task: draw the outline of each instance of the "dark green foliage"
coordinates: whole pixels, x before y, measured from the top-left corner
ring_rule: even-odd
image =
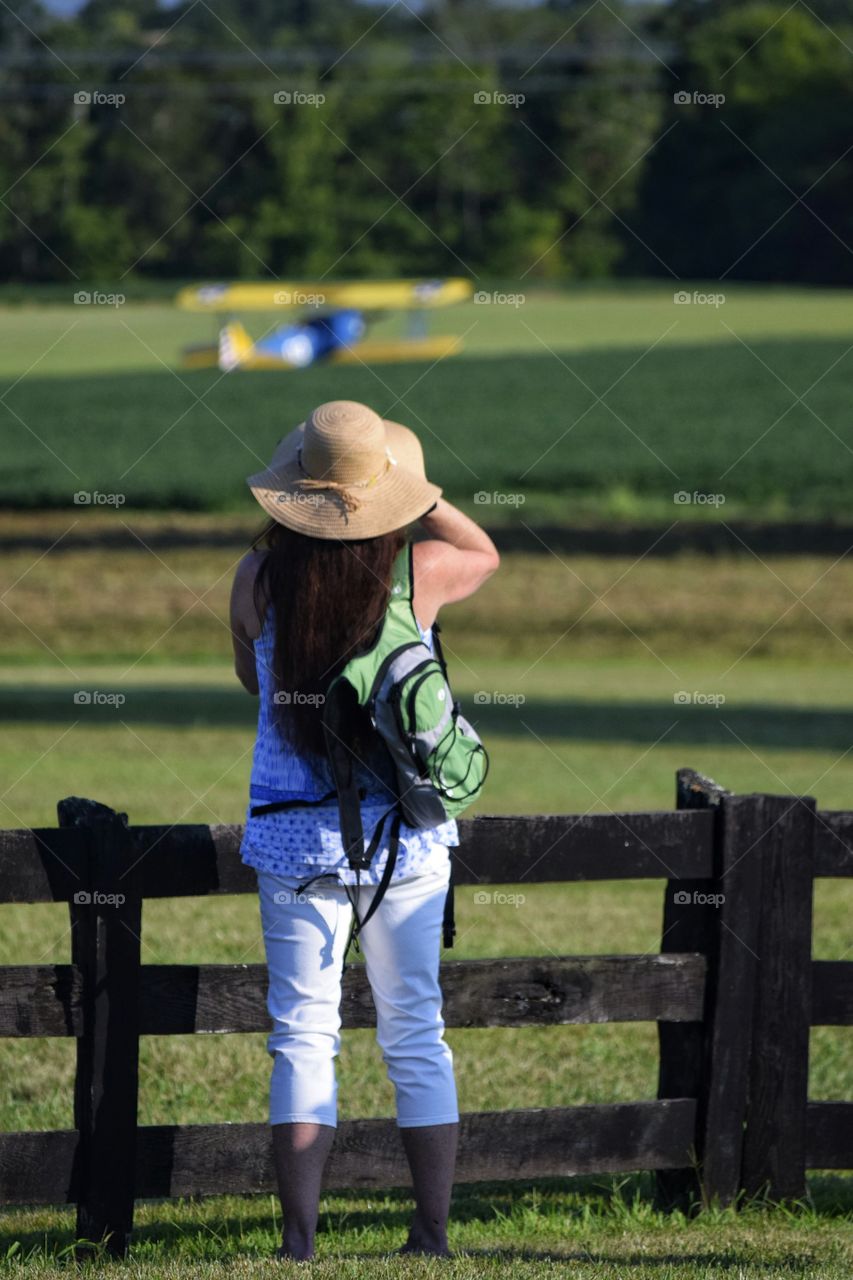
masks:
[[[28,282],[92,279],[498,273],[531,278],[587,278],[619,273],[835,282],[853,280],[849,142],[851,14],[845,2],[786,7],[782,0],[752,0],[747,4],[501,4],[489,2],[382,8],[349,0],[177,5],[162,10],[153,0],[89,0],[75,19],[60,20],[33,2],[0,15],[3,111],[0,116],[0,277]],[[674,90],[726,93],[724,108],[674,105]],[[318,106],[275,103],[276,92],[323,95]],[[75,103],[75,93],[124,94],[123,104]],[[511,101],[477,103],[476,95],[498,93]]]

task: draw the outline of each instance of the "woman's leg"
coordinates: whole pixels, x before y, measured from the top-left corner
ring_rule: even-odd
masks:
[[[450,1252],[447,1239],[447,1223],[449,1215],[457,1147],[458,1123],[449,1123],[435,1126],[401,1127],[400,1132],[412,1176],[416,1205],[416,1209],[403,1252],[425,1252],[449,1256]]]
[[[393,882],[380,906],[363,931],[361,941],[377,1013],[377,1037],[396,1093],[398,1122],[412,1177],[416,1208],[405,1250],[444,1254],[448,1252],[446,1233],[455,1164],[458,1124],[458,1111],[451,1050],[443,1039],[442,998],[438,978],[443,910],[448,881],[449,863],[440,870]],[[372,891],[366,888],[358,909],[363,913],[371,900]]]
[[[294,881],[258,872],[261,915],[269,976],[268,1009],[274,1024],[267,1044],[273,1063],[270,1090],[270,1117],[275,1165],[283,1216],[282,1257],[311,1258],[313,1252],[323,1168],[334,1139],[336,1120],[336,1085],[334,1061],[340,1048],[340,975],[352,911],[342,886],[326,880],[299,894]]]
[[[310,1123],[284,1123],[272,1126],[274,1159],[283,1217],[283,1237],[279,1256],[306,1260],[313,1256],[323,1168],[334,1141],[335,1127]]]

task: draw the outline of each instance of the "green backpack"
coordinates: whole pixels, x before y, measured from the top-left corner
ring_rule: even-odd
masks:
[[[434,654],[423,639],[413,612],[412,544],[406,544],[393,564],[390,598],[380,632],[371,647],[351,658],[327,689],[323,712],[323,729],[338,800],[342,840],[350,867],[358,872],[369,867],[380,842],[386,819],[392,814],[388,860],[370,908],[357,927],[361,929],[379,905],[389,882],[396,862],[401,821],[414,828],[427,829],[457,816],[481,794],[489,766],[486,749],[452,696],[436,623],[433,628]],[[354,704],[365,707],[380,741],[384,744],[394,768],[396,798],[377,825],[366,850],[356,776],[359,760],[347,742],[347,724]],[[445,920],[445,946],[453,945],[452,896],[449,892]]]

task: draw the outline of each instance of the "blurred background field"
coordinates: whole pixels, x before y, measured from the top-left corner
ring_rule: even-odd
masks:
[[[853,9],[846,0],[584,4],[246,4],[241,1],[33,4],[0,12],[0,759],[0,824],[52,826],[60,797],[86,795],[128,813],[131,822],[241,822],[245,809],[256,708],[233,677],[226,610],[233,569],[262,521],[244,483],[280,438],[324,399],[357,398],[419,433],[430,475],[463,510],[503,534],[527,538],[480,593],[441,617],[454,686],[493,755],[480,813],[580,813],[671,808],[676,767],[694,766],[733,790],[815,796],[821,808],[853,809],[853,573],[846,544],[853,457],[853,210],[850,206]],[[813,1210],[685,1225],[653,1219],[642,1178],[602,1197],[600,1181],[457,1194],[457,1241],[516,1250],[481,1262],[509,1276],[544,1274],[537,1250],[571,1248],[582,1280],[706,1280],[719,1274],[848,1277],[851,1178],[810,1175]],[[433,326],[461,340],[453,356],[431,363],[365,364],[229,375],[181,368],[180,348],[215,336],[215,319],[174,308],[177,288],[204,280],[365,279],[467,275],[480,298],[440,313]],[[653,1098],[656,1092],[656,1028],[640,1024],[450,1031],[464,1110]],[[523,902],[481,904],[459,891],[457,957],[658,951],[664,882],[518,886]],[[264,1120],[269,1065],[262,1036],[148,1037],[142,1044],[141,1123]],[[272,1250],[273,1208],[240,1200],[140,1208],[139,1275],[206,1275],[228,1258]],[[145,963],[262,961],[257,904],[249,897],[146,903],[142,952]],[[0,1041],[0,1130],[72,1124],[73,1043]],[[324,1197],[322,1253],[382,1252],[401,1223],[401,1197]],[[0,907],[0,963],[66,963],[71,948],[63,905]],[[392,1097],[370,1032],[344,1035],[341,1115],[391,1115]],[[853,956],[853,882],[819,881],[815,895],[815,956],[830,960]],[[853,1029],[813,1029],[810,1097],[853,1097]],[[57,1276],[47,1243],[71,1238],[67,1214],[0,1212],[0,1251],[23,1239],[34,1273]],[[549,529],[633,530],[619,554],[565,553]],[[665,532],[694,525],[739,530],[719,555],[667,550]],[[755,549],[747,525],[785,534],[785,554]],[[277,91],[322,92],[318,108],[276,103]],[[254,338],[282,320],[273,311],[245,318]],[[379,318],[370,337],[399,338],[401,317]],[[808,527],[840,530],[830,555]],[[521,93],[516,107],[474,95]],[[96,91],[122,94],[122,104],[99,105]],[[116,304],[74,300],[98,290]]]
[[[722,305],[675,303],[677,293],[708,295],[712,286],[682,282],[617,289],[585,286],[518,291],[519,305],[469,302],[441,314],[441,328],[465,342],[459,353],[433,364],[315,366],[292,374],[270,371],[235,378],[177,367],[180,346],[209,337],[213,319],[181,312],[160,301],[117,306],[0,306],[0,324],[9,335],[0,352],[0,439],[10,461],[0,478],[0,497],[7,508],[54,508],[84,518],[73,497],[79,490],[121,495],[122,515],[141,508],[253,513],[242,477],[262,467],[276,441],[323,399],[352,398],[374,403],[420,432],[434,479],[464,510],[498,524],[517,519],[566,523],[612,520],[848,518],[849,464],[853,458],[849,405],[853,309],[850,291],[714,286]],[[675,492],[722,495],[722,505],[673,503]],[[256,337],[281,319],[263,314],[253,318]],[[400,318],[388,318],[375,327],[375,336],[400,330]]]

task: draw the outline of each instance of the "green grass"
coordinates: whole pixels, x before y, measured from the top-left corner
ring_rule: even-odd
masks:
[[[643,658],[670,676],[673,692],[682,687],[691,663],[708,654],[717,668],[716,677],[761,657],[813,665],[846,661],[853,646],[853,565],[847,557],[723,555],[709,558],[700,555],[613,557],[543,553],[505,555],[501,569],[476,596],[446,611],[447,643],[460,664],[457,678],[486,679],[481,664],[501,662],[507,690],[523,677],[527,693],[540,665],[551,659],[570,669],[575,660]],[[148,526],[140,527],[135,551],[65,550],[61,535],[69,526],[32,518],[16,520],[56,545],[48,551],[24,550],[4,553],[0,646],[3,662],[62,667],[74,679],[75,662],[123,664],[127,679],[142,666],[187,664],[187,679],[196,665],[229,661],[228,599],[234,568],[248,545],[247,537],[215,550],[192,548],[155,549],[148,541]]]
[[[853,761],[848,753],[853,709],[843,692],[849,669],[839,662],[804,674],[793,662],[787,667],[789,688],[759,699],[754,687],[785,675],[785,667],[755,662],[719,681],[720,668],[692,663],[684,672],[687,693],[725,690],[726,703],[720,708],[675,703],[672,678],[649,663],[573,663],[569,671],[553,662],[536,669],[536,680],[508,682],[508,668],[481,660],[476,684],[457,666],[456,688],[492,750],[492,771],[480,812],[573,812],[670,808],[675,768],[688,763],[709,772],[734,789],[815,794],[823,808],[849,808],[853,797]],[[7,825],[53,822],[56,800],[66,794],[87,794],[131,813],[133,821],[236,821],[244,813],[256,708],[225,669],[201,669],[188,688],[177,670],[160,668],[150,677],[122,678],[121,668],[80,667],[77,679],[29,680],[7,669],[0,691],[0,718],[10,729],[0,744],[0,763],[6,779],[0,810]],[[127,702],[119,708],[74,705],[76,690],[121,691]],[[522,706],[476,704],[473,696],[483,688],[526,697]]]
[[[102,1268],[107,1274],[143,1280],[171,1280],[306,1275],[328,1280],[408,1276],[469,1280],[483,1276],[525,1280],[558,1274],[585,1280],[693,1280],[848,1280],[851,1264],[849,1191],[841,1179],[811,1179],[811,1203],[790,1213],[769,1211],[759,1204],[735,1212],[709,1213],[693,1221],[656,1213],[649,1206],[649,1177],[544,1180],[528,1185],[483,1184],[456,1188],[450,1240],[459,1255],[451,1262],[383,1257],[402,1243],[411,1207],[405,1192],[323,1197],[317,1259],[311,1266],[274,1263],[271,1259],[280,1222],[274,1198],[223,1197],[201,1203],[141,1204],[131,1262]],[[54,1257],[73,1240],[73,1222],[67,1214],[39,1210],[0,1216],[0,1242],[21,1240],[16,1258],[27,1261],[26,1275],[53,1280],[69,1269]]]
[[[311,1274],[325,1280],[335,1277],[444,1276],[459,1280],[492,1275],[518,1280],[563,1274],[587,1280],[716,1280],[720,1277],[756,1280],[782,1276],[795,1280],[847,1280],[850,1272],[849,1197],[842,1179],[811,1179],[811,1203],[787,1215],[769,1211],[759,1204],[734,1212],[710,1213],[694,1221],[655,1213],[649,1206],[650,1180],[646,1177],[545,1180],[524,1187],[490,1183],[456,1188],[450,1239],[459,1255],[451,1262],[383,1257],[402,1243],[411,1207],[404,1191],[367,1196],[325,1196],[322,1202],[317,1260],[309,1267],[271,1261],[280,1217],[273,1198],[224,1197],[204,1202],[140,1205],[137,1214],[138,1229],[131,1263],[103,1268],[107,1273],[147,1280]],[[74,1237],[69,1215],[40,1210],[0,1216],[0,1243],[20,1239],[19,1260],[27,1259],[26,1275],[55,1278],[68,1271],[55,1257]]]
[[[627,291],[530,292],[522,306],[466,304],[434,319],[434,326],[465,337],[464,353],[435,365],[317,367],[290,374],[231,375],[175,370],[180,345],[207,336],[213,322],[154,303],[119,307],[11,307],[0,314],[10,332],[0,360],[0,392],[6,396],[0,436],[15,458],[0,482],[0,494],[10,505],[55,506],[79,518],[74,492],[119,493],[129,508],[252,510],[243,477],[263,465],[275,441],[322,399],[359,398],[416,428],[424,441],[430,472],[452,500],[495,521],[612,518],[693,519],[747,514],[767,518],[846,515],[846,469],[853,447],[847,392],[853,313],[847,292],[733,288],[723,306],[674,305],[672,291],[658,285]],[[677,491],[725,496],[722,508],[672,502]],[[384,321],[376,332],[393,331],[396,322]],[[483,492],[493,499],[488,505],[474,501]],[[261,333],[267,316],[253,321]]]

